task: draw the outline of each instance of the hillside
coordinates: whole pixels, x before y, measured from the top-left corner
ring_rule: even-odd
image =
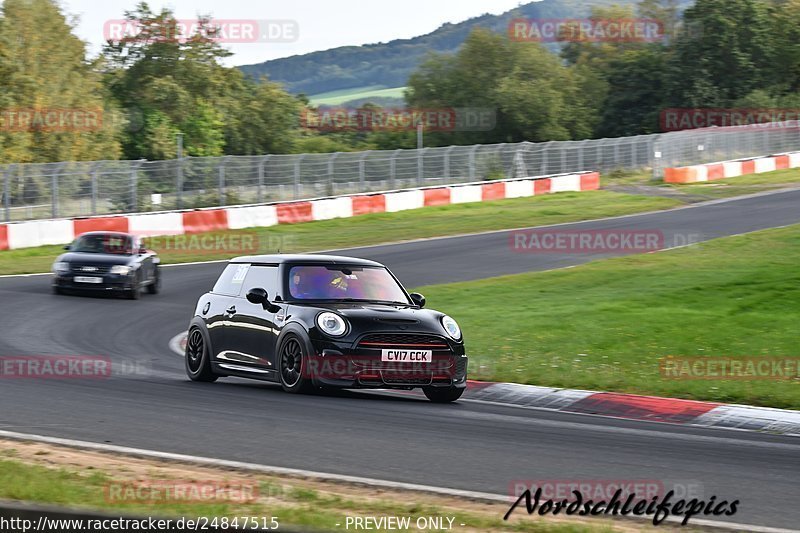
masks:
[[[638,0],[543,0],[526,4],[500,15],[482,15],[456,24],[448,23],[428,34],[412,38],[368,45],[343,47],[264,62],[240,67],[245,73],[255,77],[268,76],[271,80],[283,83],[290,92],[311,95],[367,87],[380,87],[391,88],[405,86],[409,76],[425,58],[429,52],[448,53],[455,52],[473,29],[477,27],[487,28],[498,32],[506,32],[510,20],[517,17],[534,18],[575,18],[587,16],[593,6],[622,5],[638,4]]]

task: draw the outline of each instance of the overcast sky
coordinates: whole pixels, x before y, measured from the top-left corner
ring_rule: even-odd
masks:
[[[280,43],[271,42],[225,44],[234,54],[227,62],[231,65],[241,65],[341,46],[383,42],[399,38],[408,38],[431,32],[446,22],[457,22],[486,13],[501,13],[519,5],[521,0],[258,0],[154,0],[148,3],[155,10],[165,7],[172,9],[178,19],[194,19],[200,14],[211,14],[215,19],[238,20],[287,20],[296,22],[299,34],[294,42]],[[79,16],[76,33],[90,45],[90,54],[96,55],[104,41],[104,28],[108,28],[108,22],[122,19],[125,10],[133,9],[138,0],[59,0],[66,14]]]

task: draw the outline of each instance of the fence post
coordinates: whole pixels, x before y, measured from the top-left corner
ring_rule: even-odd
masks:
[[[424,154],[425,148],[416,150],[417,154],[417,186],[422,186],[424,178],[423,179],[424,167]]]
[[[457,147],[453,146],[449,146],[446,151],[444,158],[444,172],[446,180],[446,184],[449,185],[451,180],[451,152]]]
[[[100,164],[99,162],[95,162],[90,165],[91,187],[91,212],[92,216],[97,215],[97,189],[98,185],[97,180],[97,175]]]
[[[297,200],[300,196],[300,181],[301,163],[304,158],[306,154],[300,154],[297,158],[295,162],[294,169],[294,186],[293,199]]]
[[[182,194],[184,177],[183,174],[183,156],[176,159],[177,164],[176,183],[176,208],[181,210],[182,206]]]
[[[476,159],[476,153],[480,145],[474,145],[470,151],[469,158],[469,181],[472,182],[476,181],[477,168]]]
[[[4,178],[4,191],[3,195],[4,203],[5,221],[10,223],[10,184],[11,172],[14,165],[13,164],[2,167],[4,168],[3,174]]]
[[[335,174],[334,163],[341,152],[336,152],[329,158],[327,167],[328,175],[328,194],[332,196],[335,195]]]
[[[258,168],[258,184],[257,203],[263,203],[264,199],[263,191],[265,178],[265,166],[270,159],[271,155],[265,155],[259,163]]]
[[[226,204],[226,189],[225,164],[231,156],[225,156],[221,158],[220,164],[218,169],[219,175],[219,181],[218,185],[219,193],[219,206],[223,208]]]
[[[50,176],[50,200],[52,205],[50,207],[50,213],[54,218],[58,218],[58,175],[60,170],[63,163],[58,163],[55,168],[52,176]]]
[[[390,162],[390,189],[394,190],[396,187],[396,159],[399,154],[402,150],[397,149],[399,150],[395,150],[391,157]]]
[[[359,184],[360,190],[357,192],[366,192],[365,177],[366,177],[365,166],[365,161],[366,157],[370,154],[370,151],[364,151],[359,159]]]
[[[130,186],[131,202],[131,211],[134,212],[138,211],[138,172],[139,168],[143,165],[146,160],[145,159],[141,159],[132,163],[131,172],[130,178],[131,178]]]

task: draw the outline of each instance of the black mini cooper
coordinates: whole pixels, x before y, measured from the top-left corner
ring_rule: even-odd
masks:
[[[452,402],[460,397],[466,386],[467,362],[461,331],[455,320],[437,311],[424,309],[425,298],[415,293],[409,294],[391,272],[379,263],[356,258],[310,255],[274,255],[236,258],[228,264],[211,291],[200,298],[189,326],[185,359],[187,373],[191,380],[211,382],[220,377],[233,376],[279,382],[287,392],[298,393],[326,387],[400,389],[421,388],[432,402]]]
[[[144,287],[150,294],[156,294],[160,288],[160,259],[156,253],[146,248],[139,237],[128,233],[99,231],[83,233],[70,245],[65,246],[67,252],[59,256],[55,261],[52,268],[54,276],[52,286],[54,293],[62,294],[66,291],[113,291],[125,295],[130,299],[138,299]]]

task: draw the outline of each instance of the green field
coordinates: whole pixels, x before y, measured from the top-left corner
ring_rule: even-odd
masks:
[[[645,524],[617,529],[610,520],[574,518],[570,520],[556,518],[534,519],[520,512],[509,522],[501,520],[509,505],[504,503],[490,505],[427,494],[358,488],[341,483],[335,484],[258,475],[136,460],[130,468],[119,464],[126,459],[56,448],[7,442],[0,454],[0,499],[13,500],[111,512],[116,516],[165,518],[182,517],[193,519],[200,517],[265,517],[267,525],[274,516],[281,527],[294,526],[299,530],[337,531],[347,516],[449,516],[464,526],[461,531],[513,531],[539,533],[612,533],[616,531],[652,530]],[[173,483],[184,485],[194,479],[200,484],[218,483],[249,487],[255,498],[248,502],[225,501],[208,503],[180,501],[176,499],[151,503],[115,500],[108,495],[123,493],[121,487],[136,487],[143,482],[158,483],[167,488]],[[92,456],[102,464],[87,466]],[[68,461],[61,457],[65,451],[74,455]],[[34,456],[31,447],[38,449]]]
[[[800,379],[752,380],[679,380],[662,378],[658,359],[669,356],[745,357],[750,356],[799,357],[800,310],[800,225],[711,241],[671,251],[598,261],[569,269],[418,288],[426,296],[430,307],[446,312],[459,321],[467,341],[471,378],[559,387],[622,392],[800,409]]]
[[[256,252],[264,253],[280,251],[284,253],[317,251],[448,235],[540,225],[582,220],[668,208],[681,204],[676,200],[600,191],[589,191],[577,193],[562,193],[544,196],[423,208],[395,213],[380,213],[349,218],[233,231],[213,232],[209,236],[240,235],[251,235],[260,245]],[[62,246],[45,246],[0,252],[0,275],[45,272],[49,271],[55,257],[64,251]],[[155,239],[149,245],[159,252],[164,263],[175,263],[232,258],[241,255],[251,255],[255,250],[230,249],[178,251],[165,249],[170,239]]]
[[[357,88],[346,89],[317,94],[309,97],[312,105],[320,105],[337,106],[353,100],[358,100],[366,98],[394,98],[403,99],[406,87],[388,88],[381,86],[369,86]]]

